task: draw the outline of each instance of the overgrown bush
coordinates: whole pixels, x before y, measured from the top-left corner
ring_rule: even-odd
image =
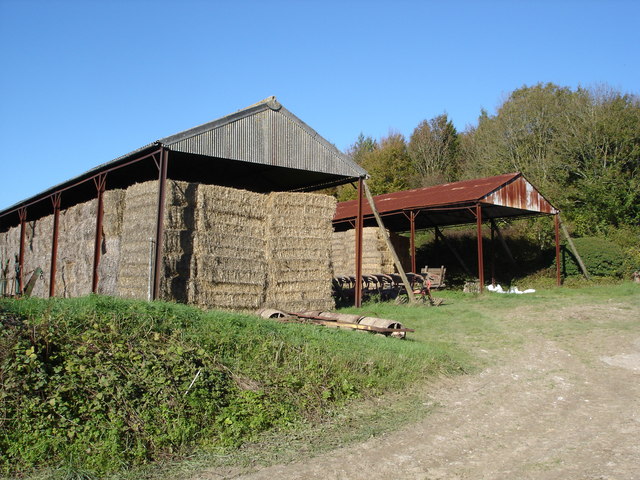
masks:
[[[625,259],[625,252],[617,245],[611,241],[602,237],[582,237],[573,240],[577,250],[590,275],[606,277],[618,277],[622,276]],[[569,249],[565,245],[563,255],[564,259],[563,264],[563,273],[567,276],[582,275],[580,268],[576,259]]]

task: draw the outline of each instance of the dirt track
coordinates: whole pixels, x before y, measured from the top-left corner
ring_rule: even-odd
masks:
[[[404,479],[436,480],[443,479],[520,479],[625,480],[640,479],[640,327],[640,312],[636,307],[608,305],[601,308],[566,308],[554,313],[554,321],[585,316],[603,318],[604,328],[566,334],[551,334],[544,327],[545,318],[532,318],[532,327],[525,335],[524,344],[516,351],[504,352],[499,362],[478,374],[443,380],[425,394],[424,402],[437,405],[435,411],[424,420],[387,435],[300,462],[273,466],[248,474],[225,478],[260,479]],[[193,478],[202,479],[224,478],[220,472],[208,471]],[[532,312],[520,311],[513,314],[531,317]]]

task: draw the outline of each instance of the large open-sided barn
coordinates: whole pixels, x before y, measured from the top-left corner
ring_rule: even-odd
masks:
[[[335,201],[332,197],[308,192],[357,180],[367,173],[271,97],[252,106],[212,122],[157,141],[100,166],[0,212],[0,257],[7,281],[3,293],[22,290],[29,275],[39,266],[44,272],[33,293],[39,296],[77,296],[93,292],[141,299],[158,298],[231,309],[253,309],[267,305],[291,309],[326,309],[334,305],[331,296],[331,238]]]
[[[495,223],[495,219],[525,217],[540,215],[553,216],[555,221],[556,261],[557,281],[560,285],[559,254],[559,211],[519,172],[469,180],[380,195],[372,198],[386,227],[392,232],[409,232],[408,244],[409,256],[403,263],[413,272],[417,272],[415,245],[415,230],[435,229],[436,235],[443,237],[440,227],[475,224],[477,229],[478,250],[477,255],[478,264],[477,275],[481,290],[484,283],[484,257],[482,243],[482,223],[489,223],[491,238],[499,231]],[[334,220],[334,256],[338,258],[334,263],[341,264],[341,257],[350,258],[358,255],[356,247],[351,247],[359,221],[363,230],[373,230],[376,223],[371,207],[360,200],[338,203]],[[363,273],[377,273],[367,269],[366,256],[371,254],[365,245],[366,241],[363,234],[361,253]],[[374,264],[374,268],[385,270],[378,264]],[[406,245],[400,249],[408,250]]]

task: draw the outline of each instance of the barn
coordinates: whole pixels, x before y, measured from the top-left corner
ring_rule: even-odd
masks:
[[[70,297],[94,293],[141,299],[160,299],[235,310],[250,310],[265,306],[293,309],[331,309],[331,251],[332,221],[336,206],[333,197],[312,192],[364,178],[367,173],[276,100],[273,96],[225,117],[149,144],[14,205],[0,212],[0,258],[3,280],[0,293],[22,292],[30,275],[39,268],[44,272],[34,288],[34,295]]]

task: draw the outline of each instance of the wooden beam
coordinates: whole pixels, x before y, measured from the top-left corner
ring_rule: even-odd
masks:
[[[570,249],[575,257],[584,276],[588,280],[590,280],[590,276],[569,234],[565,226],[561,220],[558,213],[558,221],[564,235],[567,240]]]
[[[403,267],[390,240],[381,218],[375,205],[375,202],[365,181],[363,183],[364,190],[384,240],[391,254],[397,269],[407,292],[409,302],[413,304],[417,303],[416,299]]]

